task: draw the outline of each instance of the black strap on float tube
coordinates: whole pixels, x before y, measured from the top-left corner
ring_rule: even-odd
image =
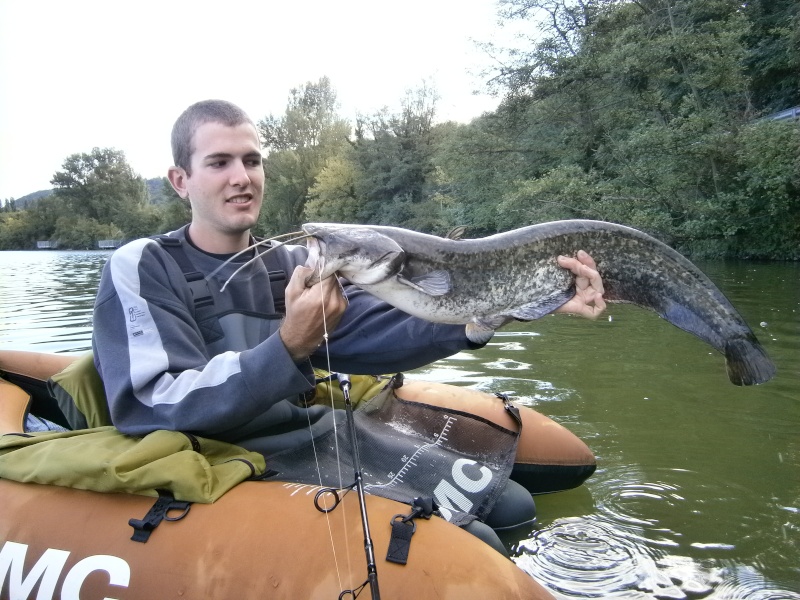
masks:
[[[512,418],[518,424],[518,429],[517,436],[519,437],[521,434],[523,424],[519,409],[510,399],[507,394],[499,392],[495,392],[496,397],[503,401],[505,409]]]
[[[386,560],[394,563],[406,565],[410,548],[411,539],[416,530],[415,518],[421,517],[429,520],[438,507],[432,498],[414,498],[412,505],[412,511],[407,515],[397,514],[392,518],[391,525],[392,530]]]
[[[339,385],[343,393],[348,426],[352,447],[353,460],[355,479],[355,486],[358,494],[364,539],[365,552],[367,563],[367,582],[370,586],[372,600],[380,600],[380,594],[378,584],[376,562],[373,543],[371,538],[365,502],[365,498],[358,446],[352,406],[349,392],[351,384],[349,375],[338,373]],[[353,590],[343,590],[339,596],[339,600],[343,599],[348,594],[355,598],[357,593]]]
[[[153,236],[167,252],[177,263],[183,272],[193,297],[196,310],[212,305],[214,301],[204,275],[199,271],[195,267],[186,254],[182,247],[182,243],[180,239],[166,235]]]
[[[129,524],[134,530],[131,540],[138,542],[145,543],[149,540],[150,535],[155,528],[163,521],[176,521],[181,519],[187,515],[191,507],[191,502],[176,500],[170,491],[166,490],[158,489],[158,498],[143,519],[130,519]],[[169,511],[179,510],[183,512],[173,517],[168,516]]]

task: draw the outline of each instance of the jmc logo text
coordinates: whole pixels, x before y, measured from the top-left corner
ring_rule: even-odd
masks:
[[[35,600],[79,600],[82,586],[88,575],[96,571],[105,571],[109,577],[109,584],[113,586],[128,587],[130,579],[130,567],[126,561],[118,557],[107,555],[93,555],[81,559],[66,572],[61,585],[60,595],[56,595],[57,586],[69,556],[69,551],[48,548],[25,575],[23,567],[28,549],[26,544],[6,541],[0,551],[0,598],[12,600],[27,600],[38,583],[38,591]],[[107,596],[104,600],[115,600]]]

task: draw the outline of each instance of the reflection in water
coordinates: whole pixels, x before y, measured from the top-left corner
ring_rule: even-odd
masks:
[[[594,322],[562,316],[511,326],[480,351],[462,353],[409,374],[413,378],[456,384],[493,392],[506,392],[564,425],[586,442],[598,458],[598,471],[577,490],[536,497],[539,522],[523,539],[508,540],[515,546],[514,561],[561,598],[694,598],[758,600],[800,599],[800,305],[800,264],[707,263],[699,265],[727,294],[753,328],[778,367],[778,378],[763,386],[742,389],[728,383],[722,356],[694,338],[643,310],[628,306],[610,306],[607,318]],[[91,347],[91,312],[99,276],[108,252],[0,252],[0,348],[79,353]]]

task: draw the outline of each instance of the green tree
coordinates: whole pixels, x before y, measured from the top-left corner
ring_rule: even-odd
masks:
[[[457,138],[475,143],[466,156],[450,144],[442,162],[457,190],[470,170],[481,175],[481,185],[499,201],[499,214],[494,218],[499,228],[525,224],[518,219],[570,218],[581,215],[627,223],[646,230],[679,247],[724,255],[781,255],[797,241],[790,219],[773,229],[785,243],[760,244],[759,229],[772,217],[768,207],[778,207],[791,216],[796,164],[789,160],[793,146],[779,131],[757,134],[748,125],[766,100],[795,86],[797,73],[783,68],[797,57],[787,41],[797,34],[782,26],[796,23],[797,3],[746,3],[729,0],[638,0],[631,2],[604,0],[502,0],[501,10],[506,19],[530,19],[533,32],[529,48],[513,51],[493,83],[506,94],[497,112],[476,122]],[[487,228],[493,223],[492,206],[475,196],[467,205],[469,218]],[[494,165],[497,174],[491,177],[471,157],[496,152],[506,158]],[[764,65],[779,75],[780,82],[756,78],[754,64]],[[753,139],[759,139],[761,153],[754,151]],[[768,163],[757,160],[758,156],[772,156]],[[493,190],[485,182],[498,182]]]
[[[54,195],[63,202],[71,215],[84,217],[106,225],[117,223],[127,235],[139,234],[138,227],[139,217],[147,212],[149,203],[144,180],[133,172],[126,160],[123,152],[110,148],[94,148],[91,153],[74,154],[68,157],[63,164],[63,170],[56,173],[51,181],[55,189]]]
[[[595,207],[602,196],[601,190],[605,191],[602,179],[594,172],[587,173],[575,166],[565,166],[554,169],[538,179],[518,181],[515,186],[505,193],[497,206],[497,222],[500,230],[512,229],[523,224],[550,221],[568,218],[597,218],[601,216],[600,211]]]
[[[298,229],[304,218],[304,213],[310,190],[329,158],[337,155],[349,144],[350,124],[337,116],[336,94],[327,76],[314,83],[310,82],[291,90],[285,113],[281,118],[271,115],[260,121],[258,125],[264,147],[269,152],[265,162],[266,181],[264,203],[259,221],[259,231],[266,234],[274,234]]]
[[[167,178],[165,176],[161,181],[161,197],[163,201],[160,206],[158,232],[163,233],[175,230],[191,221],[191,208],[189,202],[181,198],[174,189]]]
[[[32,231],[32,226],[28,211],[19,211],[17,212],[0,214],[0,250],[24,249],[35,248],[36,234]]]
[[[97,241],[103,239],[123,239],[124,233],[112,224],[103,224],[92,218],[74,215],[62,215],[56,220],[54,233],[52,237],[59,242],[59,247],[64,248],[89,250],[97,248]]]
[[[750,0],[742,5],[742,9],[752,26],[746,38],[747,54],[744,63],[747,75],[751,80],[752,101],[757,112],[769,113],[800,105],[800,4],[795,0]]]
[[[800,259],[800,127],[790,122],[765,122],[751,124],[741,130],[731,151],[731,158],[736,174],[731,177],[723,192],[716,196],[701,219],[694,221],[693,225],[704,228],[694,238],[715,240],[710,253],[701,242],[699,252],[746,258],[773,258]]]
[[[31,249],[36,247],[36,242],[42,240],[56,240],[55,234],[55,224],[57,217],[64,213],[62,202],[52,196],[47,196],[34,201],[28,209],[0,215],[0,249]]]
[[[433,159],[435,147],[434,120],[439,97],[437,91],[424,83],[420,88],[408,91],[402,101],[400,113],[392,114],[387,108],[370,116],[358,117],[356,129],[355,155],[362,176],[356,187],[356,195],[363,200],[362,220],[366,222],[410,227],[419,230],[430,230],[435,225],[431,220],[431,211],[423,205],[430,201],[436,191],[430,185],[435,166]]]
[[[437,170],[434,181],[436,185],[435,199],[446,199],[448,226],[467,225],[471,236],[487,235],[500,231],[498,203],[513,186],[513,182],[530,178],[544,173],[539,165],[549,138],[545,136],[539,144],[524,140],[525,132],[524,126],[511,124],[507,113],[502,109],[492,114],[486,114],[466,126],[452,123],[441,124],[436,127],[437,140],[433,160]]]
[[[354,149],[347,147],[340,154],[329,158],[318,175],[314,184],[308,191],[308,201],[305,207],[305,217],[311,221],[354,222],[358,223],[363,219],[364,211],[363,203],[356,194],[356,188],[363,175],[360,170],[359,164],[355,161]]]

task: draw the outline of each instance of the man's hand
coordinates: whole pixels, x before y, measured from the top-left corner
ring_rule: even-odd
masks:
[[[279,330],[281,338],[290,355],[296,362],[305,359],[317,349],[324,340],[325,333],[333,331],[338,324],[348,304],[338,280],[334,275],[306,288],[306,280],[313,272],[312,268],[301,266],[296,267],[286,288],[286,316]]]
[[[605,310],[606,304],[603,298],[604,290],[602,279],[596,269],[596,262],[582,249],[575,258],[563,256],[558,257],[558,265],[569,270],[576,276],[576,294],[572,299],[557,309],[555,313],[571,313],[594,319]]]

